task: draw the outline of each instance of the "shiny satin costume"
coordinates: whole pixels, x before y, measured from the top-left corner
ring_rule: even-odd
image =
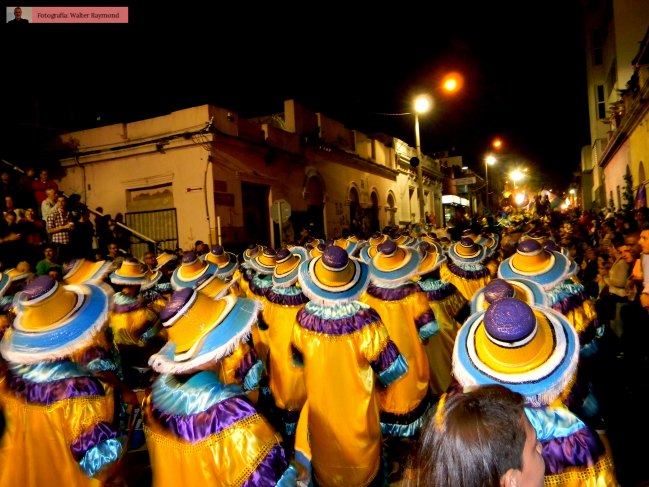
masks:
[[[408,365],[408,372],[388,387],[379,389],[378,394],[381,411],[381,426],[384,435],[404,437],[409,438],[415,436],[420,429],[426,413],[431,405],[431,397],[429,388],[430,370],[424,341],[438,333],[438,324],[430,307],[425,293],[413,282],[388,287],[384,284],[370,284],[367,290],[359,299],[377,312],[388,331],[390,337],[406,360]]]
[[[407,372],[407,363],[390,337],[377,312],[356,300],[348,303],[323,306],[310,301],[297,315],[297,325],[293,328],[292,343],[297,358],[303,364],[307,398],[298,422],[295,447],[297,461],[311,469],[319,486],[367,486],[377,475],[381,466],[381,431],[375,373],[382,385],[386,387]]]
[[[283,477],[288,466],[284,450],[280,444],[281,438],[264,418],[259,414],[238,385],[227,385],[212,371],[202,371],[188,376],[160,375],[154,382],[151,393],[145,397],[144,404],[145,432],[152,466],[154,487],[202,486],[228,486],[259,487],[281,485],[291,485]]]
[[[457,264],[450,259],[440,267],[440,275],[441,279],[454,285],[460,292],[466,300],[470,302],[475,292],[489,283],[491,279],[490,270],[481,264]]]
[[[269,351],[267,360],[268,382],[276,410],[270,413],[279,417],[278,421],[284,425],[283,433],[290,436],[294,435],[300,411],[306,400],[306,392],[302,368],[295,367],[292,360],[291,343],[292,330],[295,323],[297,314],[308,301],[297,284],[286,287],[275,286],[266,294],[262,316],[268,328],[265,333]]]
[[[584,423],[557,400],[552,406],[537,408],[526,407],[525,413],[536,431],[538,441],[542,444],[542,453],[545,463],[545,474],[544,485],[549,486],[578,487],[600,487],[617,485],[614,467],[611,455],[606,450],[604,445],[596,433],[587,427]]]
[[[111,309],[109,313],[109,323],[112,330],[115,342],[119,346],[123,345],[138,346],[144,346],[157,334],[161,331],[158,321],[156,313],[147,307],[145,300],[119,292],[113,295]]]
[[[6,413],[6,429],[0,441],[0,486],[78,486],[101,485],[96,478],[102,476],[102,470],[120,457],[122,450],[114,423],[114,401],[112,388],[92,374],[87,368],[67,360],[33,365],[10,364],[6,373],[0,380],[0,405]]]
[[[452,356],[454,343],[457,332],[461,325],[454,317],[459,315],[462,309],[467,307],[467,301],[457,290],[453,284],[434,277],[437,272],[432,272],[422,276],[417,284],[426,294],[429,304],[435,315],[438,325],[439,331],[429,339],[426,348],[426,352],[430,368],[430,386],[433,393],[439,395],[445,392],[452,383]]]

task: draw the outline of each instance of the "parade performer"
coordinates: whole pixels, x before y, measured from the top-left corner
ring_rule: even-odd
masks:
[[[6,332],[0,344],[0,352],[8,363],[6,372],[0,378],[0,404],[4,411],[7,426],[0,440],[0,486],[39,486],[50,485],[81,486],[98,485],[114,475],[114,467],[122,452],[114,417],[115,401],[113,386],[91,371],[91,362],[97,359],[96,349],[105,346],[109,299],[103,289],[93,284],[64,285],[47,276],[41,276],[29,283],[17,298],[17,313],[11,328]]]
[[[515,298],[508,297],[497,300],[486,310],[473,314],[461,328],[456,339],[453,358],[453,374],[462,388],[467,389],[477,385],[500,384],[526,397],[526,413],[542,445],[546,469],[545,486],[580,486],[617,485],[612,459],[598,435],[570,410],[563,402],[574,382],[579,356],[579,341],[576,332],[564,316],[548,307],[529,305]]]
[[[241,276],[241,280],[239,284],[241,293],[243,297],[253,298],[252,297],[249,290],[249,284],[254,276],[255,272],[250,265],[250,260],[261,251],[263,251],[263,247],[255,244],[249,244],[242,254],[242,261],[239,266],[239,271]]]
[[[281,443],[281,437],[247,397],[245,391],[256,386],[260,365],[250,344],[251,330],[258,318],[260,306],[256,301],[229,295],[214,301],[201,293],[186,288],[174,293],[168,304],[161,313],[161,318],[168,331],[169,341],[159,352],[151,357],[150,364],[159,375],[143,400],[145,433],[151,464],[154,487],[175,487],[179,485],[258,486],[291,485],[282,479],[288,466],[288,461]]]
[[[224,281],[232,284],[231,293],[240,297],[246,297],[240,287],[241,275],[239,268],[237,256],[234,253],[225,251],[224,247],[220,245],[216,245],[207,253],[200,257],[208,262],[218,265],[218,277]]]
[[[452,382],[451,368],[452,358],[452,352],[456,334],[461,325],[454,317],[463,315],[468,308],[466,299],[461,295],[455,286],[439,278],[439,268],[447,261],[440,244],[422,240],[418,247],[421,257],[416,284],[425,292],[428,303],[435,315],[438,325],[439,331],[429,339],[425,347],[430,369],[430,389],[436,396],[444,393]]]
[[[324,254],[301,264],[299,268],[298,281],[304,293],[310,300],[298,314],[292,337],[296,363],[303,363],[307,397],[298,422],[295,445],[297,461],[308,471],[312,469],[316,482],[323,487],[334,486],[367,486],[374,480],[379,481],[384,478],[381,466],[381,432],[375,373],[382,385],[387,387],[407,371],[407,364],[389,335],[377,312],[358,300],[369,284],[369,272],[366,264],[350,258],[342,248],[332,245],[325,249]]]
[[[393,240],[388,240],[378,246],[378,251],[369,264],[370,274],[370,282],[366,291],[359,299],[378,313],[392,340],[408,363],[408,371],[398,381],[383,389],[379,389],[378,393],[381,410],[381,427],[384,435],[409,438],[415,437],[422,425],[424,416],[431,405],[431,396],[429,387],[430,369],[426,352],[425,341],[438,332],[438,325],[425,293],[412,279],[418,272],[421,258],[417,251],[409,247],[397,246]]]
[[[454,285],[462,294],[469,303],[477,290],[485,286],[491,279],[489,269],[485,267],[482,263],[485,258],[486,254],[485,248],[481,245],[476,243],[469,237],[462,237],[460,241],[449,246],[448,251],[449,261],[442,265],[440,271],[440,278]]]
[[[262,314],[263,320],[267,326],[267,338],[269,354],[267,360],[268,380],[274,408],[269,412],[286,440],[294,437],[299,414],[306,399],[306,393],[302,368],[293,366],[291,347],[291,337],[297,314],[308,301],[297,283],[299,265],[309,259],[306,247],[294,246],[290,250],[284,247],[277,252],[276,265],[273,272],[273,287],[266,295]]]
[[[226,295],[231,294],[236,295],[232,288],[238,281],[222,279],[221,276],[229,272],[229,267],[225,273],[219,269],[218,265],[202,259],[193,251],[189,251],[184,253],[181,261],[181,265],[174,270],[170,280],[173,290],[179,290],[183,288],[187,288],[194,289],[206,295],[212,299],[217,299]]]

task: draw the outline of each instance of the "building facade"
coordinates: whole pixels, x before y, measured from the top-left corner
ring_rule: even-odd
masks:
[[[310,111],[294,100],[286,100],[283,113],[257,119],[243,119],[235,112],[209,105],[197,106],[146,120],[100,127],[64,134],[63,142],[74,148],[74,155],[61,161],[65,174],[59,185],[67,194],[77,193],[90,208],[103,207],[105,213],[124,213],[129,227],[158,243],[161,248],[193,248],[196,239],[212,245],[219,243],[238,251],[251,242],[278,247],[299,238],[301,228],[309,228],[317,238],[337,238],[347,231],[365,236],[388,225],[404,226],[420,220],[417,192],[417,171],[409,164],[416,151],[402,140],[382,134],[369,135],[350,129],[323,114]],[[423,155],[424,211],[442,216],[442,174],[439,160]],[[145,243],[133,245],[134,255],[142,254],[147,248]]]
[[[586,0],[582,2],[585,22],[585,42],[587,66],[587,86],[591,144],[582,151],[581,170],[581,196],[584,209],[600,209],[606,207],[622,208],[625,203],[623,196],[629,174],[634,192],[646,182],[644,167],[647,163],[647,135],[646,56],[647,32],[649,25],[649,6],[646,0]]]

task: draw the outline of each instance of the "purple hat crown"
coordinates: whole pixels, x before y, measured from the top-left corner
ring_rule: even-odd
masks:
[[[506,281],[502,279],[495,279],[485,286],[484,293],[484,298],[490,305],[504,298],[514,297],[515,293],[513,286]]]
[[[193,251],[188,251],[183,254],[183,256],[181,262],[184,265],[188,265],[194,263],[197,259],[196,253]]]
[[[475,243],[472,238],[468,237],[462,237],[460,241],[460,245],[464,247],[470,248],[474,246],[476,244]]]
[[[547,241],[543,243],[543,249],[550,251],[555,251],[559,252],[561,250],[560,249],[554,241],[550,240]]]
[[[281,248],[277,253],[276,255],[277,263],[279,263],[283,262],[291,256],[291,251],[286,248]]]
[[[516,342],[524,339],[532,334],[536,325],[536,319],[530,306],[523,302],[514,298],[508,297],[498,301],[488,308],[484,316],[484,324],[487,334],[493,339],[504,342]]]
[[[216,245],[211,248],[211,254],[219,256],[224,254],[225,251],[222,245]]]
[[[391,240],[386,240],[386,241],[379,245],[378,248],[379,252],[383,254],[388,256],[392,255],[396,252],[397,248],[397,246],[395,242]]]
[[[430,251],[431,249],[431,245],[427,242],[422,242],[418,244],[418,250],[422,255]]]
[[[377,231],[376,231],[372,233],[371,238],[374,239],[379,239],[382,235],[382,233]]]
[[[25,301],[31,301],[40,298],[53,290],[57,286],[57,282],[52,278],[48,276],[39,276],[26,285],[22,293],[22,299]]]
[[[322,261],[326,268],[334,270],[340,270],[346,267],[349,261],[349,257],[346,251],[340,247],[333,245],[326,248],[322,256]]]
[[[517,252],[520,254],[532,256],[537,255],[543,250],[539,242],[533,239],[530,239],[519,242],[517,249]]]
[[[167,321],[178,313],[187,303],[191,298],[194,293],[194,290],[190,288],[183,288],[173,293],[169,301],[159,313],[160,320],[164,322]]]
[[[324,252],[327,247],[327,244],[323,243],[319,243],[317,246],[317,249],[322,252]]]

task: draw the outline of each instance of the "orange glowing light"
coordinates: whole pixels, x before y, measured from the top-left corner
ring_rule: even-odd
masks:
[[[499,149],[502,148],[502,143],[501,139],[496,138],[493,142],[492,145],[495,149]]]
[[[442,80],[442,87],[445,92],[450,93],[455,93],[462,89],[463,83],[463,79],[462,75],[456,72],[453,72],[446,74]]]

